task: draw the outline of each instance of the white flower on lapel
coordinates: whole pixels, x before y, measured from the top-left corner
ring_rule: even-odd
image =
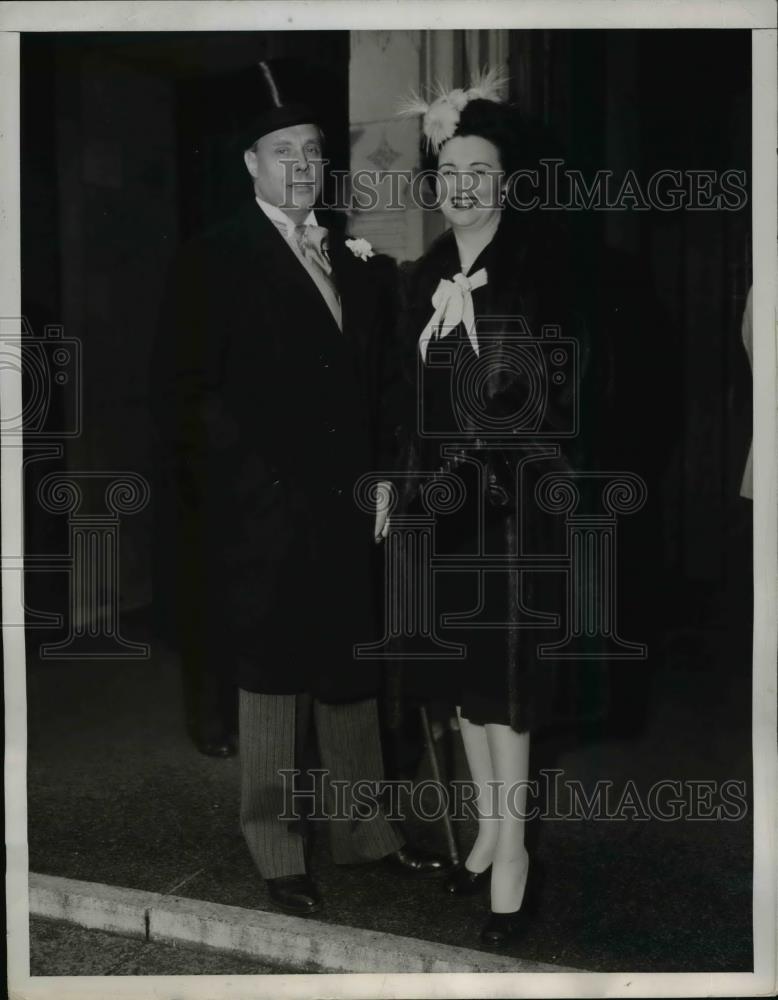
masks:
[[[345,244],[354,255],[365,261],[370,257],[374,256],[374,252],[370,243],[366,239],[359,238],[357,239],[346,239]]]

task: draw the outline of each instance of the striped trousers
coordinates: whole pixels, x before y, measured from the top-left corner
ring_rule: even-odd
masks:
[[[334,811],[333,782],[343,782],[346,790],[356,781],[383,781],[384,773],[376,699],[344,704],[324,704],[304,695],[270,695],[239,691],[239,740],[241,775],[241,828],[252,858],[264,879],[306,872],[304,844],[299,822],[278,818],[299,812],[299,805],[292,800],[293,783],[280,772],[297,767],[312,707],[324,780],[325,801],[320,804],[330,816]],[[333,860],[340,865],[379,859],[401,848],[404,839],[380,810],[367,819],[341,818],[329,819],[327,824]]]

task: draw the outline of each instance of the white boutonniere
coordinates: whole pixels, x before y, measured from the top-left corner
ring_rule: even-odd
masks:
[[[359,238],[357,239],[346,239],[345,244],[354,255],[365,261],[370,257],[374,256],[374,252],[370,243],[366,239]]]

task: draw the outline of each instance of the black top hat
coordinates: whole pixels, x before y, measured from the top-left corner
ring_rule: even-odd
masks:
[[[316,93],[316,73],[311,67],[292,59],[267,59],[231,75],[224,83],[223,91],[217,98],[223,125],[228,128],[235,143],[246,149],[264,135],[291,125],[320,123],[320,115],[308,101],[309,94]]]

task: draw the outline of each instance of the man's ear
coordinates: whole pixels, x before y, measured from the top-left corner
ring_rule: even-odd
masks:
[[[256,179],[258,171],[256,154],[255,149],[251,148],[244,151],[244,162],[249,173],[252,177]]]

